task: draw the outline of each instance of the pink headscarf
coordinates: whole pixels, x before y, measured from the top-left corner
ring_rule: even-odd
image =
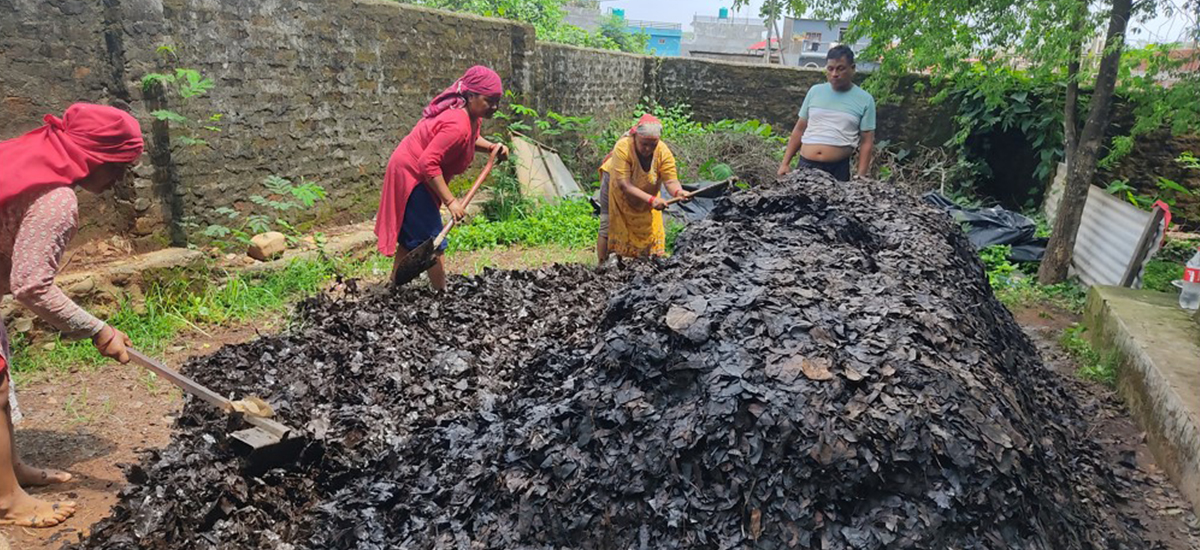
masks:
[[[651,114],[647,113],[640,117],[638,121],[634,124],[627,134],[628,136],[632,137],[636,136],[637,130],[642,126],[648,124],[662,124],[660,119]],[[602,161],[599,170],[601,179],[603,176],[603,166],[606,165],[613,154],[611,150]]]
[[[14,197],[32,188],[56,187],[70,185],[86,176],[94,169],[103,163],[132,163],[142,155],[144,145],[139,123],[131,115],[117,108],[100,105],[77,103],[68,108],[61,119],[52,115],[44,116],[45,125],[20,137],[0,142],[0,204],[5,204]]]
[[[466,103],[465,94],[469,92],[491,97],[503,95],[504,91],[501,78],[496,72],[489,68],[477,65],[467,70],[463,76],[448,88],[432,100],[422,113],[422,118],[432,118],[449,109],[456,108],[462,108]]]
[[[628,133],[629,136],[635,136],[639,127],[650,124],[662,124],[658,118],[651,114],[648,113],[643,115],[633,126]]]

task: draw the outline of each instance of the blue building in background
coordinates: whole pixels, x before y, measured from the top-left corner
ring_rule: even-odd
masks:
[[[647,47],[647,54],[666,57],[677,57],[681,55],[681,49],[683,33],[681,24],[673,23],[624,19],[624,9],[612,9],[612,15],[624,20],[626,28],[630,33],[646,33],[650,37]]]

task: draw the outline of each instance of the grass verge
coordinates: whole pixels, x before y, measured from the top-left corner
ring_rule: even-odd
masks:
[[[591,204],[582,200],[563,200],[556,203],[542,205],[529,214],[499,221],[493,221],[484,216],[478,216],[465,225],[455,228],[449,236],[448,253],[497,248],[510,246],[539,247],[550,245],[574,249],[584,249],[594,245],[599,227],[599,219],[593,216]]]
[[[1035,274],[1030,273],[1036,264],[1025,266],[1007,260],[1012,248],[1008,246],[989,246],[979,252],[986,269],[989,283],[998,299],[1009,309],[1042,305],[1050,305],[1076,314],[1081,313],[1086,302],[1086,291],[1078,283],[1066,282],[1053,285],[1041,285],[1037,283]]]
[[[1118,359],[1116,353],[1103,353],[1095,349],[1090,342],[1083,337],[1087,329],[1082,325],[1077,324],[1065,329],[1060,337],[1059,342],[1063,349],[1079,363],[1077,375],[1083,379],[1101,383],[1111,388],[1116,386],[1116,374]]]
[[[266,315],[283,311],[296,301],[320,291],[339,272],[350,277],[359,277],[390,268],[390,260],[374,255],[365,260],[338,258],[296,259],[279,271],[231,274],[206,270],[177,271],[149,283],[143,303],[135,305],[127,301],[107,322],[127,333],[138,349],[151,354],[160,354],[180,332],[189,328],[204,332],[203,327],[224,326],[248,322]],[[13,373],[18,380],[42,372],[102,364],[106,360],[97,353],[88,339],[68,343],[60,338],[33,346],[22,334],[12,339]]]

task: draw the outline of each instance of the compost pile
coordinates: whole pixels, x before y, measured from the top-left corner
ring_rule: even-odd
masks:
[[[133,469],[117,508],[78,548],[133,549],[452,548],[456,549],[1003,548],[1041,549],[1141,548],[1136,529],[1115,510],[1111,474],[1088,439],[1077,405],[1045,368],[1009,313],[994,299],[970,244],[947,216],[907,195],[866,184],[834,182],[822,173],[803,171],[779,183],[736,193],[720,202],[710,218],[688,228],[671,259],[602,268],[560,267],[524,273],[494,272],[455,281],[446,297],[413,288],[394,297],[372,290],[346,300],[315,299],[302,305],[291,333],[229,348],[189,366],[192,375],[228,394],[259,393],[278,406],[286,423],[304,428],[314,443],[296,463],[251,476],[223,444],[227,421],[196,403],[187,404],[174,442]]]

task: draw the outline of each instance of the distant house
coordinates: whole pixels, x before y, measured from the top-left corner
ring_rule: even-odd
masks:
[[[647,53],[663,57],[677,57],[681,55],[681,48],[683,33],[681,24],[675,23],[635,20],[625,20],[625,28],[632,33],[644,33],[650,36],[647,46]],[[624,10],[613,9],[612,14],[624,19]]]
[[[1180,65],[1167,72],[1163,72],[1153,76],[1156,82],[1165,87],[1171,87],[1179,81],[1181,74],[1192,73],[1200,73],[1200,49],[1193,47],[1172,49],[1167,54],[1169,59],[1174,63],[1179,63]],[[1144,61],[1141,65],[1131,70],[1131,76],[1141,77],[1146,75],[1149,66]]]
[[[830,48],[845,43],[845,36],[848,32],[849,22],[785,17],[782,32],[781,50],[785,65],[812,68],[823,68],[826,63],[826,55]],[[864,39],[847,45],[857,54],[869,46],[869,41]],[[859,69],[870,70],[877,67],[877,64],[856,59]]]
[[[602,12],[597,0],[574,0],[564,4],[564,22],[592,32],[597,32],[608,18],[615,17],[624,21],[625,29],[631,33],[646,33],[650,37],[646,53],[653,55],[668,57],[681,55],[681,44],[683,40],[682,25],[676,23],[634,20],[625,19],[625,9],[611,9],[606,13]]]
[[[782,63],[782,51],[780,39],[776,37],[770,38],[771,59],[771,63],[778,64]],[[747,52],[753,57],[763,59],[766,55],[768,40],[762,40],[751,45],[747,48]]]
[[[693,32],[683,41],[682,52],[684,56],[724,59],[742,59],[751,57],[746,46],[763,40],[766,32],[765,22],[761,19],[731,17],[729,8],[722,8],[716,17],[698,15],[694,16],[692,23]]]

